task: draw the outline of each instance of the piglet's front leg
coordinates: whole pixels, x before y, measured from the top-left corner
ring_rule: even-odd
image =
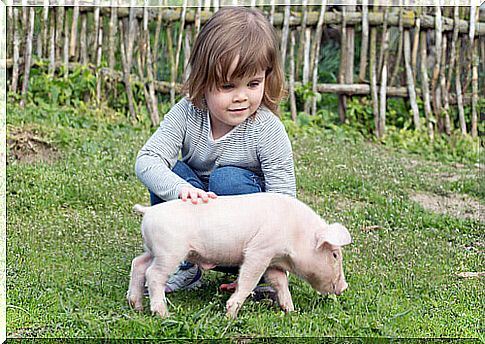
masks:
[[[232,295],[226,303],[227,317],[233,319],[235,319],[243,303],[255,287],[265,271],[270,261],[266,256],[247,254],[243,263],[240,268],[236,291]]]
[[[282,310],[284,310],[286,313],[294,311],[294,307],[288,285],[288,278],[286,272],[275,268],[268,268],[265,274],[266,280],[273,286],[277,293],[278,302]]]

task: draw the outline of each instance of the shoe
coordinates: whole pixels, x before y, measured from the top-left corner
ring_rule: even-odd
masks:
[[[276,292],[273,287],[270,286],[258,285],[252,292],[251,294],[254,301],[260,301],[266,299],[266,300],[270,300],[274,302],[277,302],[277,297]]]
[[[194,290],[200,288],[202,285],[202,272],[197,265],[194,265],[188,269],[183,270],[179,268],[170,276],[165,289],[165,293],[169,293],[180,290]]]
[[[255,287],[251,294],[253,301],[259,301],[265,299],[271,300],[276,302],[277,300],[276,292],[273,287],[264,284],[264,279],[262,283]],[[219,288],[220,291],[225,292],[234,293],[237,286],[237,282],[235,281],[228,284],[222,284]]]

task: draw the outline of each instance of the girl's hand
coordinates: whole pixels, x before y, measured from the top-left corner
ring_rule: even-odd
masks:
[[[187,199],[191,199],[193,204],[198,204],[198,199],[201,198],[204,203],[208,203],[209,199],[213,199],[218,198],[216,194],[212,192],[206,192],[203,190],[196,188],[183,187],[179,193],[179,197],[183,202],[187,201]]]

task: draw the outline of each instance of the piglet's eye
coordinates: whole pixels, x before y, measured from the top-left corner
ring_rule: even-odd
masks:
[[[338,256],[336,252],[333,252],[333,256],[336,260]]]

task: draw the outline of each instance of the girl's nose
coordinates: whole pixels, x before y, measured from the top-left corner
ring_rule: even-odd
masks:
[[[236,102],[243,102],[248,100],[248,96],[247,93],[241,90],[242,91],[237,91],[234,96],[233,101]]]

